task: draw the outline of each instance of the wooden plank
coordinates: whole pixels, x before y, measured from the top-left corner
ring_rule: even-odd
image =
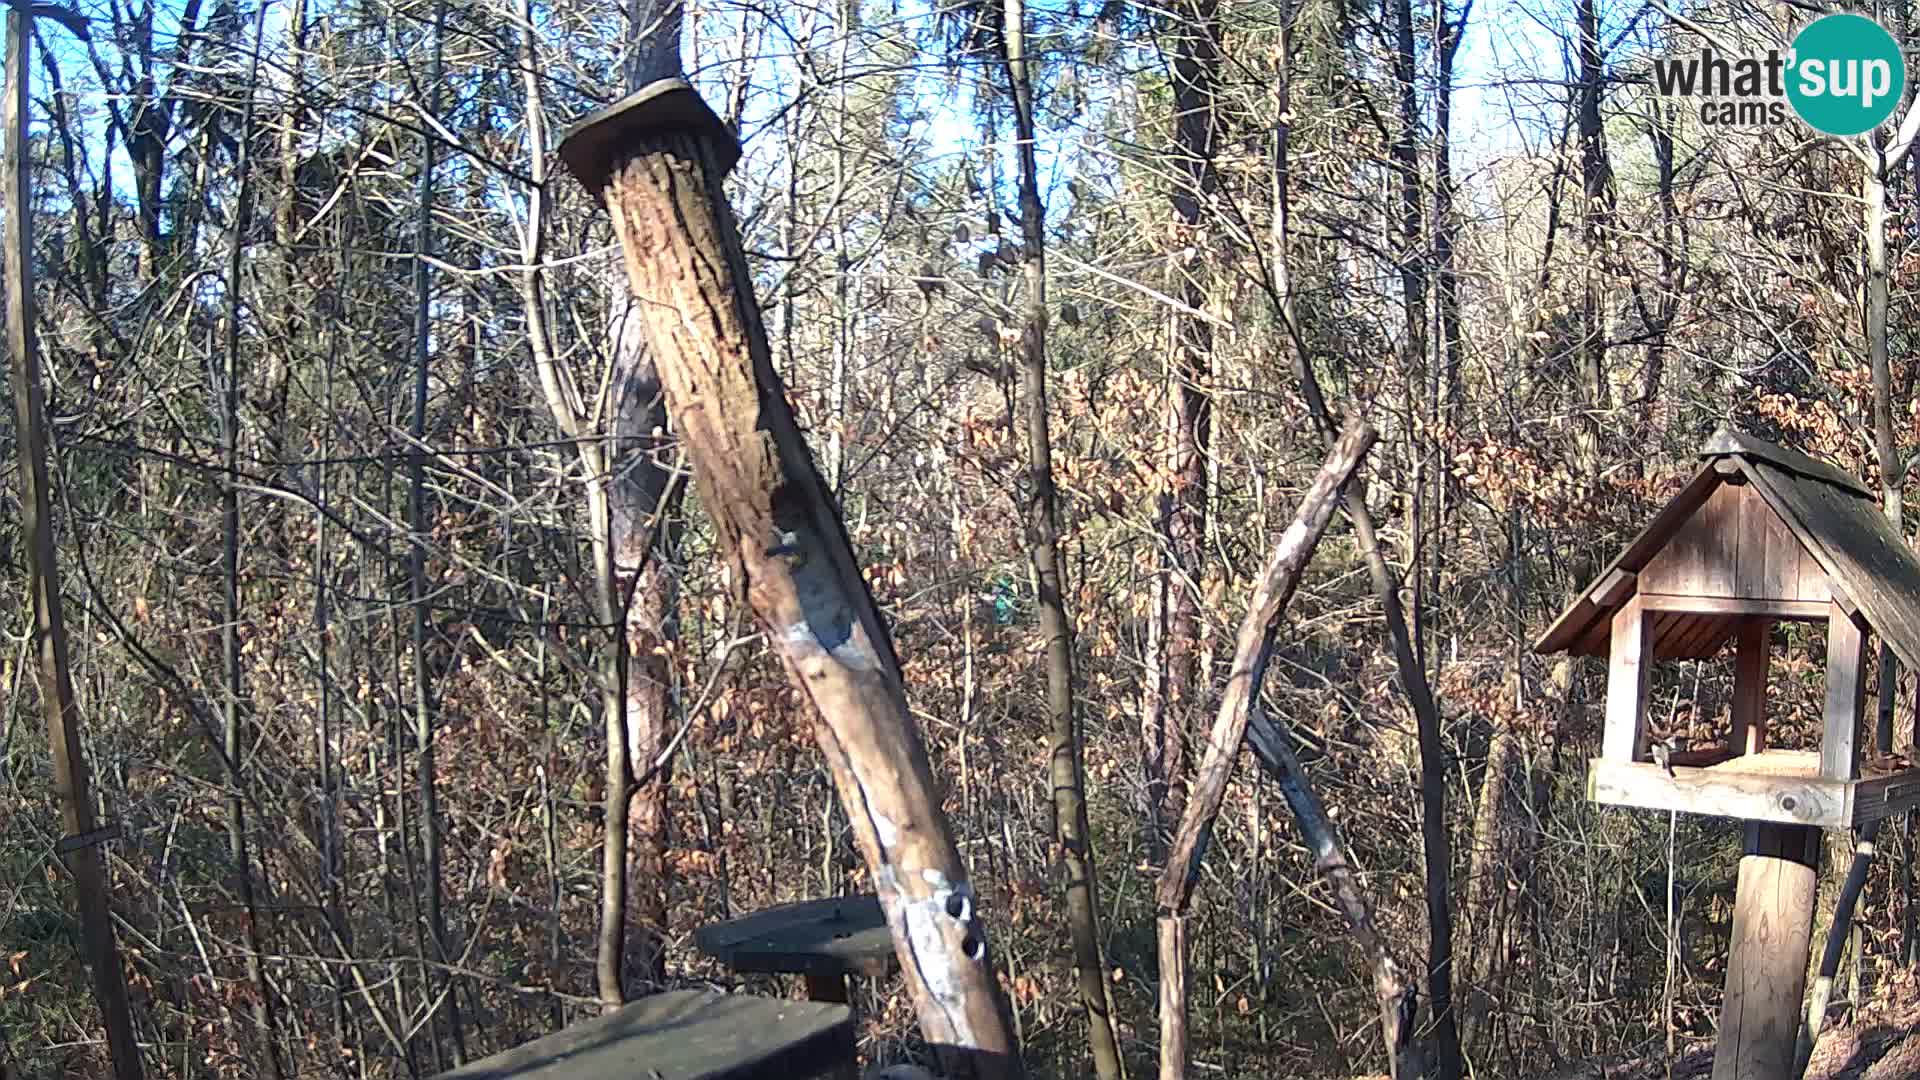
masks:
[[[835,1074],[854,1061],[852,1012],[847,1006],[691,991],[671,991],[649,996],[606,1016],[595,1018],[441,1075],[440,1080],[608,1080],[779,1080]]]
[[[1830,612],[1829,601],[1812,602],[1797,600],[1692,596],[1642,592],[1636,595],[1645,609],[1652,611],[1670,611],[1687,613],[1744,616],[1764,616],[1776,619],[1814,621],[1826,619]]]
[[[1705,595],[1709,593],[1703,586],[1707,552],[1702,542],[1697,522],[1706,509],[1705,504],[1674,532],[1663,547],[1653,554],[1639,574],[1639,585],[1642,591],[1676,595]]]
[[[1675,656],[1684,633],[1692,627],[1687,615],[1671,612],[1661,612],[1652,616],[1650,633],[1654,641],[1653,656],[1657,658]]]
[[[1806,827],[1752,822],[1747,825],[1746,852],[1740,863],[1726,983],[1712,1080],[1775,1080],[1792,1075],[1809,955],[1819,856],[1818,830]]]
[[[1765,548],[1755,596],[1768,598],[1825,600],[1826,596],[1808,597],[1802,593],[1803,560],[1811,559],[1787,525],[1752,485],[1748,484],[1744,489],[1747,495],[1747,505],[1752,516],[1755,541]],[[1824,583],[1824,570],[1816,573],[1816,583]]]
[[[1682,766],[1700,768],[1716,766],[1732,760],[1735,755],[1725,746],[1714,745],[1672,752],[1669,757],[1669,763],[1677,769]]]
[[[892,970],[898,959],[877,895],[858,895],[814,900],[772,907],[737,919],[696,928],[695,947],[735,971],[830,976],[853,974],[884,976]]]
[[[1920,808],[1920,768],[1911,768],[1895,774],[1856,782],[1854,786],[1853,809],[1853,824],[1857,826]]]
[[[1865,635],[1859,623],[1834,603],[1828,625],[1827,685],[1821,747],[1821,774],[1828,778],[1850,780],[1857,776],[1859,755],[1859,729],[1863,709],[1866,650]]]
[[[1797,599],[1797,542],[1765,501],[1742,476],[1738,486],[1730,484],[1725,490],[1738,491],[1738,512],[1736,526],[1737,563],[1734,595],[1757,599]]]
[[[1829,600],[1834,600],[1834,583],[1826,575],[1826,567],[1822,567],[1819,559],[1795,538],[1792,545],[1800,549],[1796,556],[1799,563],[1799,598],[1810,603],[1825,603]]]
[[[1676,767],[1672,775],[1652,762],[1623,762],[1598,757],[1589,762],[1587,797],[1591,801],[1614,805],[1827,828],[1845,828],[1851,823],[1852,799],[1849,783],[1815,776],[1731,771],[1747,759],[1737,758],[1711,768]]]
[[[1721,767],[1721,771],[1749,775],[1793,777],[1803,779],[1814,779],[1820,776],[1818,751],[1806,750],[1768,749],[1753,755],[1744,756],[1736,760],[1731,759]]]
[[[1645,711],[1653,639],[1640,599],[1637,595],[1629,600],[1613,615],[1603,745],[1603,756],[1612,761],[1631,762],[1643,756],[1646,748]]]
[[[1766,748],[1766,707],[1771,621],[1763,617],[1746,617],[1740,621],[1736,634],[1735,682],[1731,707],[1732,729],[1730,748],[1735,754],[1746,755],[1758,754]]]
[[[1698,586],[1694,591],[1696,595],[1738,597],[1738,551],[1740,536],[1740,513],[1743,488],[1723,483],[1709,498],[1685,528],[1694,536],[1693,547],[1698,553],[1699,563],[1696,570]]]
[[[1567,650],[1574,655],[1605,658],[1608,654],[1611,628],[1609,620],[1597,620],[1587,630],[1584,637],[1574,646]]]
[[[1680,641],[1680,650],[1676,655],[1681,658],[1696,659],[1709,659],[1715,654],[1732,629],[1732,618],[1723,616],[1694,616],[1690,630]]]

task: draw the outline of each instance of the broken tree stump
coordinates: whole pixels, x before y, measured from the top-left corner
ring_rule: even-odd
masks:
[[[833,496],[816,468],[774,365],[738,230],[720,184],[741,153],[732,133],[684,80],[666,79],[642,89],[574,126],[559,150],[572,173],[608,207],[672,420],[715,528],[716,544],[794,686],[816,710],[815,732],[878,895],[922,1030],[949,1076],[1020,1076],[1021,1066],[970,882],[943,812],[919,729],[906,704],[897,655],[859,567]]]

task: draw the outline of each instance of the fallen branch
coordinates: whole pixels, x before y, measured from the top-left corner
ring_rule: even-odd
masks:
[[[1268,714],[1259,701],[1270,650],[1261,653],[1253,678],[1251,712],[1245,740],[1267,773],[1276,781],[1296,820],[1309,850],[1314,854],[1315,869],[1333,890],[1335,901],[1357,945],[1368,958],[1380,1011],[1381,1026],[1393,1077],[1403,1080],[1421,1075],[1425,1070],[1424,1050],[1413,1040],[1418,998],[1417,989],[1392,955],[1374,922],[1371,902],[1361,887],[1326,810],[1311,787],[1284,728]]]

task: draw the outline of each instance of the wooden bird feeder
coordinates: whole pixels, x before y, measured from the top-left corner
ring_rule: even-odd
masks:
[[[1724,428],[1702,450],[1705,466],[1608,568],[1572,602],[1534,646],[1536,652],[1608,657],[1609,666],[1602,752],[1589,765],[1588,794],[1593,802],[1825,828],[1849,828],[1920,806],[1920,769],[1881,769],[1862,775],[1860,745],[1864,668],[1869,634],[1878,633],[1909,667],[1920,670],[1920,562],[1876,507],[1866,485],[1829,464]],[[1649,668],[1657,660],[1714,658],[1731,641],[1736,647],[1732,723],[1723,743],[1677,750],[1670,757],[1671,772],[1653,761],[1648,738]],[[1785,750],[1769,744],[1766,709],[1769,630],[1775,621],[1823,622],[1827,630],[1826,693],[1819,750]]]
[[[1847,829],[1920,806],[1920,771],[1883,752],[1864,774],[1860,747],[1868,638],[1877,632],[1907,666],[1920,671],[1920,562],[1877,508],[1867,486],[1828,463],[1722,428],[1702,448],[1702,469],[1612,564],[1575,598],[1534,646],[1536,652],[1607,657],[1608,673],[1602,754],[1588,763],[1588,799],[1599,803],[1720,816],[1747,822],[1714,1080],[1786,1076],[1791,1068],[1807,967],[1821,828]],[[1730,726],[1720,742],[1674,749],[1657,763],[1649,739],[1649,672],[1655,660],[1713,658],[1734,644],[1735,675]],[[1827,642],[1825,699],[1818,750],[1785,750],[1770,744],[1766,709],[1770,630],[1776,621],[1825,623]]]

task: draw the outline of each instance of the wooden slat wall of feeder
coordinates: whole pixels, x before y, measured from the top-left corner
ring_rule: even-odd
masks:
[[[1920,774],[1883,748],[1870,772],[1862,773],[1863,692],[1869,637],[1877,633],[1908,667],[1920,669],[1920,561],[1878,510],[1866,485],[1827,463],[1723,428],[1702,449],[1703,467],[1616,560],[1577,596],[1535,644],[1535,652],[1606,657],[1608,673],[1601,755],[1589,761],[1588,799],[1601,803],[1742,819],[1747,822],[1714,1080],[1785,1077],[1792,1065],[1808,957],[1820,828],[1852,828],[1920,805]],[[1670,753],[1667,769],[1649,759],[1649,677],[1659,661],[1716,658],[1732,644],[1735,676],[1729,729],[1717,743]],[[1771,630],[1780,621],[1824,623],[1826,631],[1825,696],[1818,749],[1789,750],[1773,745],[1768,732],[1767,681]]]

